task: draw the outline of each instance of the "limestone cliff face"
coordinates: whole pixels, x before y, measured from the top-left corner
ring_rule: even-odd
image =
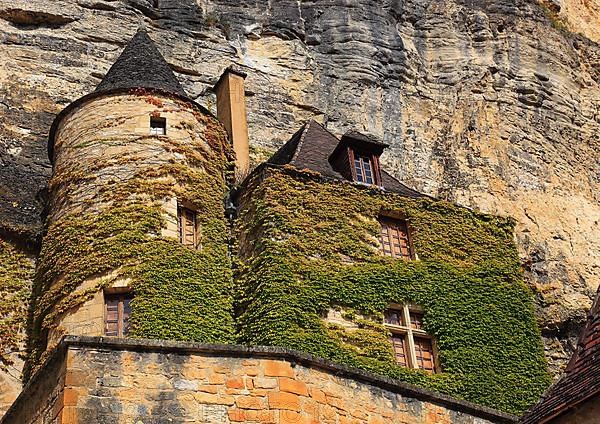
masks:
[[[373,134],[392,145],[382,162],[389,172],[420,191],[487,212],[514,216],[518,221],[517,239],[528,281],[537,292],[539,315],[553,372],[557,372],[570,354],[574,337],[600,279],[600,80],[600,46],[590,39],[559,29],[536,0],[201,0],[0,0],[0,226],[3,232],[36,242],[40,232],[45,186],[51,171],[46,152],[47,132],[56,113],[73,100],[93,90],[142,21],[192,97],[213,110],[215,103],[211,88],[227,65],[235,61],[246,67],[250,134],[254,160],[261,160],[290,137],[308,117],[315,117],[337,134],[351,128]],[[588,37],[598,39],[597,6],[586,0],[587,10],[576,6],[583,0],[564,0],[561,12]]]

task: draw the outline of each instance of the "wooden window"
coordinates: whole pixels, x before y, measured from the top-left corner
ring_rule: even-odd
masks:
[[[389,309],[385,311],[384,316],[384,320],[385,324],[395,325],[400,326],[405,326],[405,323],[403,317],[403,311],[400,309]]]
[[[129,321],[131,310],[130,303],[133,297],[130,293],[124,293],[120,294],[104,294],[105,304],[105,329],[104,333],[106,336],[121,337],[128,336],[130,327]]]
[[[381,250],[384,255],[396,258],[412,259],[413,257],[407,222],[405,220],[401,220],[384,217],[379,219],[381,227],[380,242]]]
[[[370,185],[376,185],[381,186],[381,179],[378,155],[371,153],[367,150],[363,151],[364,150],[356,151],[355,149],[348,147],[348,158],[351,171],[350,175],[355,182]]]
[[[156,117],[150,117],[150,134],[153,135],[166,135],[166,118]]]
[[[384,325],[391,333],[390,341],[392,345],[395,358],[399,365],[409,368],[421,369],[428,372],[436,372],[435,345],[435,341],[423,328],[423,312],[417,308],[405,305],[387,309],[384,313]]]
[[[395,357],[398,364],[405,367],[408,367],[408,359],[406,345],[406,340],[404,336],[400,335],[392,335],[391,340],[394,352]]]
[[[197,249],[199,244],[198,230],[197,225],[197,215],[195,211],[184,207],[178,206],[178,221],[179,241],[184,245]]]
[[[433,349],[432,340],[427,338],[419,337],[414,337],[415,352],[415,356],[417,368],[430,372],[434,372]]]
[[[358,155],[356,153],[354,156],[354,165],[355,169],[356,181],[361,183],[368,184],[374,184],[373,171],[373,165],[372,158],[369,156]]]

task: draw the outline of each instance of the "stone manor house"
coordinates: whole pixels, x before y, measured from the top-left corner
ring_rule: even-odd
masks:
[[[49,134],[49,154],[53,167],[46,228],[33,293],[23,391],[0,422],[4,423],[408,423],[514,423],[548,423],[597,422],[600,385],[600,313],[597,300],[577,352],[562,380],[533,408],[550,383],[533,308],[533,295],[524,283],[513,237],[513,219],[483,214],[421,194],[392,177],[379,162],[388,145],[355,130],[337,137],[316,121],[307,122],[266,162],[251,169],[244,94],[245,75],[237,65],[226,69],[216,85],[217,117],[188,97],[146,31],[138,31],[95,91],[73,102],[56,117]]]

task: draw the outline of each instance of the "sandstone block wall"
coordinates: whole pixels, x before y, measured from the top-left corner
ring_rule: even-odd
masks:
[[[395,423],[480,424],[513,422],[513,417],[391,381],[370,376],[278,349],[251,349],[233,346],[218,346],[142,341],[70,337],[55,355],[54,363],[66,366],[53,365],[52,372],[58,372],[59,378],[53,381],[36,376],[6,416],[2,424],[65,423],[136,423],[140,422],[201,423],[298,423],[372,424]],[[37,409],[53,413],[37,414],[28,406],[33,395],[44,404]]]
[[[50,223],[67,214],[99,212],[111,207],[112,201],[103,196],[103,188],[110,182],[132,180],[140,171],[156,168],[183,160],[184,156],[178,152],[178,145],[203,143],[207,150],[212,149],[202,138],[205,127],[194,114],[196,110],[177,100],[149,94],[144,95],[134,94],[108,95],[85,102],[64,117],[57,131],[54,146],[54,175],[51,182]],[[49,333],[48,346],[53,347],[63,334],[99,336],[104,333],[104,291],[98,291],[93,297],[79,306],[60,315]],[[177,238],[177,198],[165,198],[163,205],[165,224],[161,236]],[[78,288],[79,293],[91,290],[109,280],[111,289],[126,289],[128,282],[113,272],[86,280]],[[166,136],[150,135],[150,118],[156,116],[166,119]],[[138,196],[143,203],[143,194],[133,192],[125,195]]]
[[[82,104],[64,118],[57,131],[54,149],[54,170],[51,182],[50,222],[67,213],[103,209],[110,206],[102,194],[102,190],[107,183],[115,181],[125,181],[132,178],[142,169],[156,169],[171,163],[184,162],[184,157],[179,146],[185,145],[212,150],[204,138],[205,127],[194,114],[199,112],[180,101],[150,94],[146,95],[123,94],[104,96]],[[150,121],[152,115],[166,119],[166,136],[156,136],[150,134]],[[167,206],[170,213],[173,207]]]

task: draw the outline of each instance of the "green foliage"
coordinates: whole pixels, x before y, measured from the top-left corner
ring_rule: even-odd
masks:
[[[20,350],[23,340],[31,282],[33,275],[33,261],[25,254],[4,240],[0,239],[0,370],[4,370],[8,366],[12,365],[11,354]]]
[[[427,199],[411,199],[377,189],[336,182],[322,182],[309,173],[269,169],[261,182],[252,181],[242,199],[238,230],[242,235],[240,247],[242,262],[238,271],[239,336],[242,343],[284,346],[389,376],[508,412],[519,413],[536,401],[549,383],[539,330],[535,321],[531,291],[524,285],[513,237],[513,220],[482,214],[444,202]],[[425,329],[436,337],[443,372],[431,375],[396,365],[386,329],[381,324],[382,311],[391,303],[413,302],[425,309]],[[377,217],[383,213],[408,218],[418,261],[393,260],[379,255],[377,243],[379,228]],[[359,328],[353,331],[326,324],[323,318],[328,310],[341,307],[345,310],[344,317],[355,322]]]
[[[228,255],[228,227],[223,204],[232,156],[223,130],[215,120],[198,115],[206,126],[203,137],[196,141],[181,143],[166,138],[161,140],[169,151],[180,154],[183,159],[158,166],[140,166],[137,161],[130,169],[138,170],[132,177],[97,183],[95,173],[109,164],[97,163],[86,174],[84,164],[73,164],[70,172],[58,173],[51,184],[52,189],[66,199],[77,199],[83,182],[92,185],[93,200],[71,205],[66,214],[51,218],[40,256],[35,283],[30,328],[30,356],[25,373],[25,380],[42,361],[49,332],[56,329],[62,314],[75,308],[117,280],[127,280],[134,294],[131,304],[130,335],[134,337],[217,343],[233,342],[234,336],[231,262]],[[165,226],[163,200],[174,197],[196,209],[201,233],[202,250],[195,250],[181,244],[175,239],[161,236],[161,229]],[[119,166],[138,159],[122,155],[117,162]]]

